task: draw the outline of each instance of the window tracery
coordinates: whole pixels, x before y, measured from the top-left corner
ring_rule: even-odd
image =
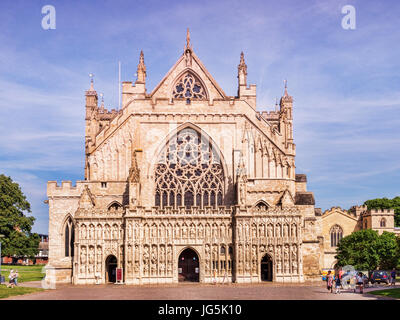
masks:
[[[195,76],[189,72],[186,72],[176,83],[173,92],[173,98],[192,100],[193,99],[206,99],[206,93],[199,79]]]
[[[191,128],[187,128],[182,130],[177,134],[172,137],[162,151],[155,170],[156,193],[155,194],[155,205],[161,207],[170,206],[174,207],[183,206],[189,207],[196,206],[200,207],[211,206],[215,207],[223,204],[224,188],[224,174],[221,159],[208,138]]]
[[[337,247],[340,241],[343,237],[343,232],[342,228],[338,225],[334,225],[331,229],[330,233],[331,239],[331,247]]]
[[[71,218],[72,217],[69,217],[65,224],[64,231],[64,240],[65,256],[68,257],[73,257],[74,255],[74,235],[75,231],[73,222]]]

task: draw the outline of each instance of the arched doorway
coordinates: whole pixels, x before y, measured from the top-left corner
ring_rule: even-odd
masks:
[[[116,281],[116,274],[117,262],[117,258],[113,255],[109,255],[106,260],[106,282],[110,282],[115,283]]]
[[[179,257],[178,264],[178,281],[181,282],[185,281],[194,282],[199,282],[199,260],[198,256],[194,250],[188,248],[183,250]]]
[[[266,253],[261,261],[261,281],[272,281],[273,279],[273,265],[271,256],[270,256],[267,254]]]

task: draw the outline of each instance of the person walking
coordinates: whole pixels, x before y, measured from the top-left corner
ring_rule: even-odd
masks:
[[[8,279],[9,277],[9,282],[7,286],[7,288],[14,288],[15,285],[14,280],[14,270],[12,270],[14,269],[10,270],[9,276]]]
[[[341,282],[341,278],[339,274],[335,277],[335,294],[342,293],[340,292]]]
[[[359,285],[360,294],[364,293],[363,292],[364,283],[363,274],[360,272],[359,272],[356,277],[356,282],[358,287]]]
[[[391,285],[394,286],[395,286],[396,280],[396,271],[394,267],[393,270],[392,270],[390,275],[391,277]]]
[[[327,276],[327,287],[328,291],[333,292],[333,276],[330,270],[329,269]]]
[[[14,283],[16,287],[18,284],[18,275],[19,277],[18,272],[19,271],[15,270],[14,279]]]

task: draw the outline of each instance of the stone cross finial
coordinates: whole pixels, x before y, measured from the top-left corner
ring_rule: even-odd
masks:
[[[288,96],[287,87],[287,81],[285,78],[284,83],[284,96]]]
[[[186,47],[189,48],[190,48],[190,33],[189,28],[187,28],[187,32],[186,39],[187,42]]]
[[[93,80],[94,74],[90,73],[89,76],[91,80],[90,90],[93,91],[94,89],[93,83],[94,81]]]

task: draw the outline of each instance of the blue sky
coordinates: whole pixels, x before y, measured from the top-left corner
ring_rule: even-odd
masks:
[[[228,95],[235,95],[237,90],[237,68],[240,52],[244,50],[248,69],[248,82],[257,84],[259,110],[273,109],[275,101],[283,92],[283,80],[288,79],[289,92],[294,98],[294,136],[297,147],[296,172],[308,174],[308,189],[314,192],[317,206],[324,210],[334,206],[349,207],[375,197],[393,197],[399,195],[400,161],[400,58],[400,2],[396,1],[313,0],[307,1],[283,0],[277,1],[79,1],[14,1],[2,0],[0,4],[0,136],[0,172],[10,176],[20,184],[32,206],[32,213],[37,219],[33,231],[48,233],[48,208],[43,202],[46,198],[46,181],[51,180],[82,180],[84,172],[84,92],[89,86],[89,73],[95,73],[95,87],[98,93],[104,93],[106,107],[113,108],[118,104],[118,61],[122,62],[122,81],[133,81],[140,50],[144,51],[148,77],[147,88],[150,93],[181,54],[185,43],[186,27],[190,28],[194,50],[220,85]],[[348,4],[356,7],[356,30],[343,30],[341,8]],[[49,4],[56,8],[56,30],[42,30],[42,7]]]

